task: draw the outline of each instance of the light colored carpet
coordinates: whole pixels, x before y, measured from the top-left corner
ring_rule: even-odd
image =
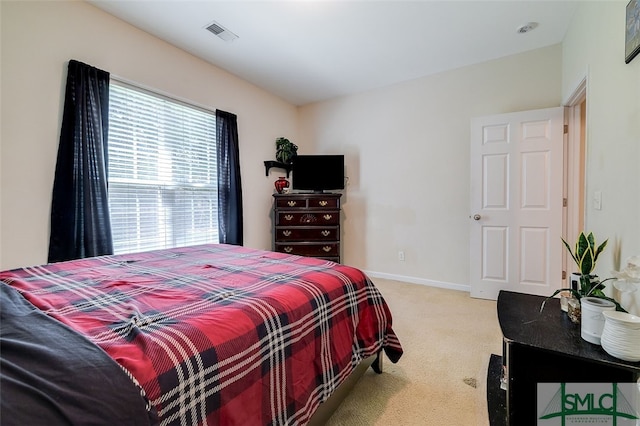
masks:
[[[488,425],[486,397],[486,374],[491,353],[502,354],[502,337],[497,319],[496,302],[470,298],[469,293],[381,279],[373,279],[390,307],[393,317],[393,327],[403,346],[404,354],[397,364],[392,364],[385,356],[384,373],[379,375],[369,369],[329,420],[328,426],[354,426],[385,425],[409,426],[440,425]]]

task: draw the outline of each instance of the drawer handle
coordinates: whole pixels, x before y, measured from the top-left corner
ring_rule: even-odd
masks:
[[[285,215],[284,218],[285,220],[290,221],[295,217],[292,215]]]
[[[288,206],[292,207],[296,206],[297,202],[295,201],[288,201]]]
[[[313,223],[317,221],[317,219],[315,215],[313,214],[306,214],[302,216],[300,220],[301,223]]]
[[[288,237],[290,236],[292,232],[289,230],[285,230],[282,232],[284,236]]]
[[[323,207],[328,205],[328,202],[323,200],[321,201],[319,201],[319,205]]]
[[[328,220],[332,219],[332,215],[330,214],[326,214],[322,217],[326,220]]]
[[[329,252],[333,249],[332,248],[331,246],[324,246],[322,249],[323,251],[328,253]]]
[[[327,237],[329,234],[330,236],[330,231],[328,230],[325,230],[321,231],[322,236]]]
[[[287,253],[291,253],[293,250],[293,248],[289,246],[285,246],[287,247],[284,247],[284,251]]]

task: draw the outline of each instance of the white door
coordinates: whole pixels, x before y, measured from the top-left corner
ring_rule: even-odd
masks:
[[[495,299],[501,289],[547,296],[562,285],[562,259],[563,159],[563,107],[505,114],[471,119],[471,151],[470,274],[471,297]]]

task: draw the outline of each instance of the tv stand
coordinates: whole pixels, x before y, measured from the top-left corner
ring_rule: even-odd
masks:
[[[290,193],[288,194],[274,194],[273,243],[273,250],[279,252],[319,258],[340,262],[340,244],[341,240],[340,223],[340,199],[342,194],[330,193]]]

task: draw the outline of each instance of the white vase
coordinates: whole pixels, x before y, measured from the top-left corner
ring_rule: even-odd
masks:
[[[580,288],[580,278],[581,274],[579,273],[571,273],[570,276],[569,283],[571,288],[575,290],[579,290]]]
[[[588,342],[599,345],[601,344],[601,337],[605,322],[605,318],[601,312],[615,310],[617,306],[612,302],[607,300],[594,297],[583,297],[580,299],[581,303],[581,337]]]
[[[615,311],[606,311],[602,314],[606,317],[604,328],[601,337],[602,348],[608,353],[613,356],[627,361],[634,362],[640,361],[640,317],[627,313]]]
[[[571,288],[578,291],[581,289],[581,282],[580,280],[582,276],[582,274],[578,273],[572,273],[570,274],[569,283]],[[595,283],[599,281],[599,277],[596,275],[590,275],[590,281],[591,283]]]

